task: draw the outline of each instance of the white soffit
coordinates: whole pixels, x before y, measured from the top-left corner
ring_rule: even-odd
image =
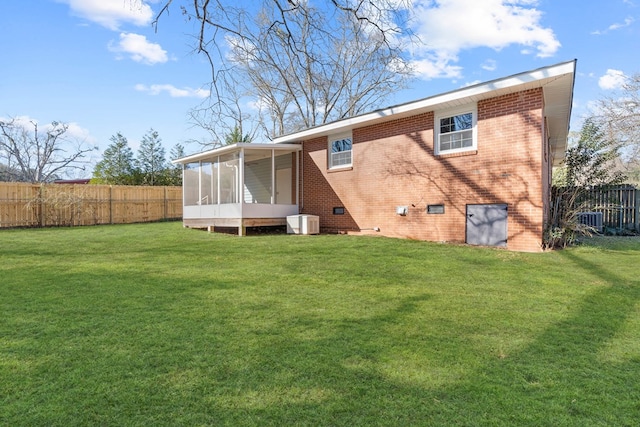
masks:
[[[173,164],[183,164],[210,159],[217,156],[241,151],[241,149],[248,150],[264,150],[287,151],[292,152],[301,151],[302,147],[300,144],[281,144],[275,145],[272,143],[238,143],[229,145],[191,155],[178,159],[172,161]]]
[[[276,138],[272,142],[278,144],[297,142],[312,138],[324,136],[386,121],[393,120],[434,110],[452,108],[487,99],[521,91],[542,87],[545,93],[545,109],[553,150],[559,153],[566,148],[566,138],[571,110],[575,68],[576,60],[567,62],[475,85],[416,101],[379,110],[359,116],[319,126]]]

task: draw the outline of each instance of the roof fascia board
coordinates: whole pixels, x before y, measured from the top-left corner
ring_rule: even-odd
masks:
[[[303,147],[299,144],[284,144],[262,143],[237,143],[225,146],[187,156],[172,161],[173,164],[184,164],[205,159],[238,151],[244,148],[246,150],[265,150],[263,149],[279,151],[301,151]]]
[[[322,125],[273,139],[273,143],[279,144],[297,142],[317,136],[322,136],[350,129],[384,118],[400,118],[405,115],[414,114],[421,110],[431,110],[438,105],[484,95],[496,91],[514,89],[521,85],[536,84],[535,87],[541,87],[549,80],[559,76],[575,72],[575,60],[538,69],[475,85],[416,101],[387,108],[362,115]]]

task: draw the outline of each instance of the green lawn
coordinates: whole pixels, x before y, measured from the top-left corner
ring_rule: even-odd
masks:
[[[81,425],[377,426],[439,425],[630,426],[640,423],[640,238],[596,239],[582,246],[556,252],[533,254],[376,237],[264,235],[241,237],[184,229],[179,222],[137,225],[0,231],[0,425],[72,426]]]

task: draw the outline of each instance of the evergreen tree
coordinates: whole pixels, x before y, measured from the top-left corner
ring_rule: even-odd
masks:
[[[128,144],[128,140],[120,132],[110,138],[111,143],[104,153],[103,158],[94,168],[93,179],[96,183],[119,185],[131,185],[136,184],[136,173],[133,153]]]
[[[229,145],[234,144],[240,142],[248,143],[252,142],[252,137],[248,133],[243,135],[242,131],[239,125],[236,124],[232,131],[225,136],[225,145]]]
[[[600,127],[592,118],[588,118],[583,124],[576,143],[569,147],[566,154],[564,167],[565,185],[578,188],[618,184],[624,181],[625,176],[616,166],[616,162],[620,157],[620,144],[608,139]]]
[[[625,176],[619,169],[617,163],[619,156],[620,144],[606,137],[601,128],[593,118],[588,118],[583,125],[574,143],[570,144],[565,157],[564,166],[555,170],[553,180],[555,187],[552,191],[549,216],[544,237],[544,247],[549,248],[566,246],[574,243],[579,235],[589,235],[594,231],[593,227],[581,223],[579,219],[579,213],[587,210],[588,206],[584,199],[590,186],[598,186],[615,185],[624,181]]]
[[[162,145],[162,141],[157,131],[151,129],[143,136],[137,156],[137,164],[141,174],[143,185],[165,185],[164,179],[165,175],[165,171],[168,167],[166,161],[165,150]]]
[[[182,165],[180,164],[175,165],[169,164],[166,170],[166,185],[177,186],[182,186]],[[185,157],[185,153],[183,144],[178,143],[170,150],[170,159],[175,160],[180,158]]]

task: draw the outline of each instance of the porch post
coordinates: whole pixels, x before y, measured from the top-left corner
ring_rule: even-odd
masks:
[[[243,211],[244,197],[244,157],[245,152],[244,151],[244,147],[240,149],[239,159],[238,174],[239,174],[238,181],[238,185],[237,194],[238,200],[237,202],[241,204],[241,212]]]
[[[295,151],[296,166],[295,187],[296,188],[295,195],[295,202],[298,208],[298,214],[300,211],[300,158],[302,154],[302,151]]]
[[[185,200],[185,184],[184,186],[185,180],[185,174],[186,164],[182,164],[182,169],[181,173],[182,181],[182,202],[183,210],[184,212]],[[110,223],[112,223],[111,215],[112,215],[111,211],[111,207],[110,210]],[[111,192],[111,185],[110,187],[110,194]],[[110,195],[110,200],[111,198],[111,193]]]
[[[217,178],[216,179],[217,183],[216,188],[217,196],[216,201],[217,199],[217,204],[220,205],[221,203],[221,188],[220,179],[221,181],[220,171],[221,167],[220,166],[220,156],[216,156],[215,161],[215,166]]]
[[[276,202],[276,195],[275,168],[275,151],[272,147],[271,152],[271,204],[275,204]]]
[[[202,164],[202,160],[198,161],[198,216],[200,217],[202,214]]]

